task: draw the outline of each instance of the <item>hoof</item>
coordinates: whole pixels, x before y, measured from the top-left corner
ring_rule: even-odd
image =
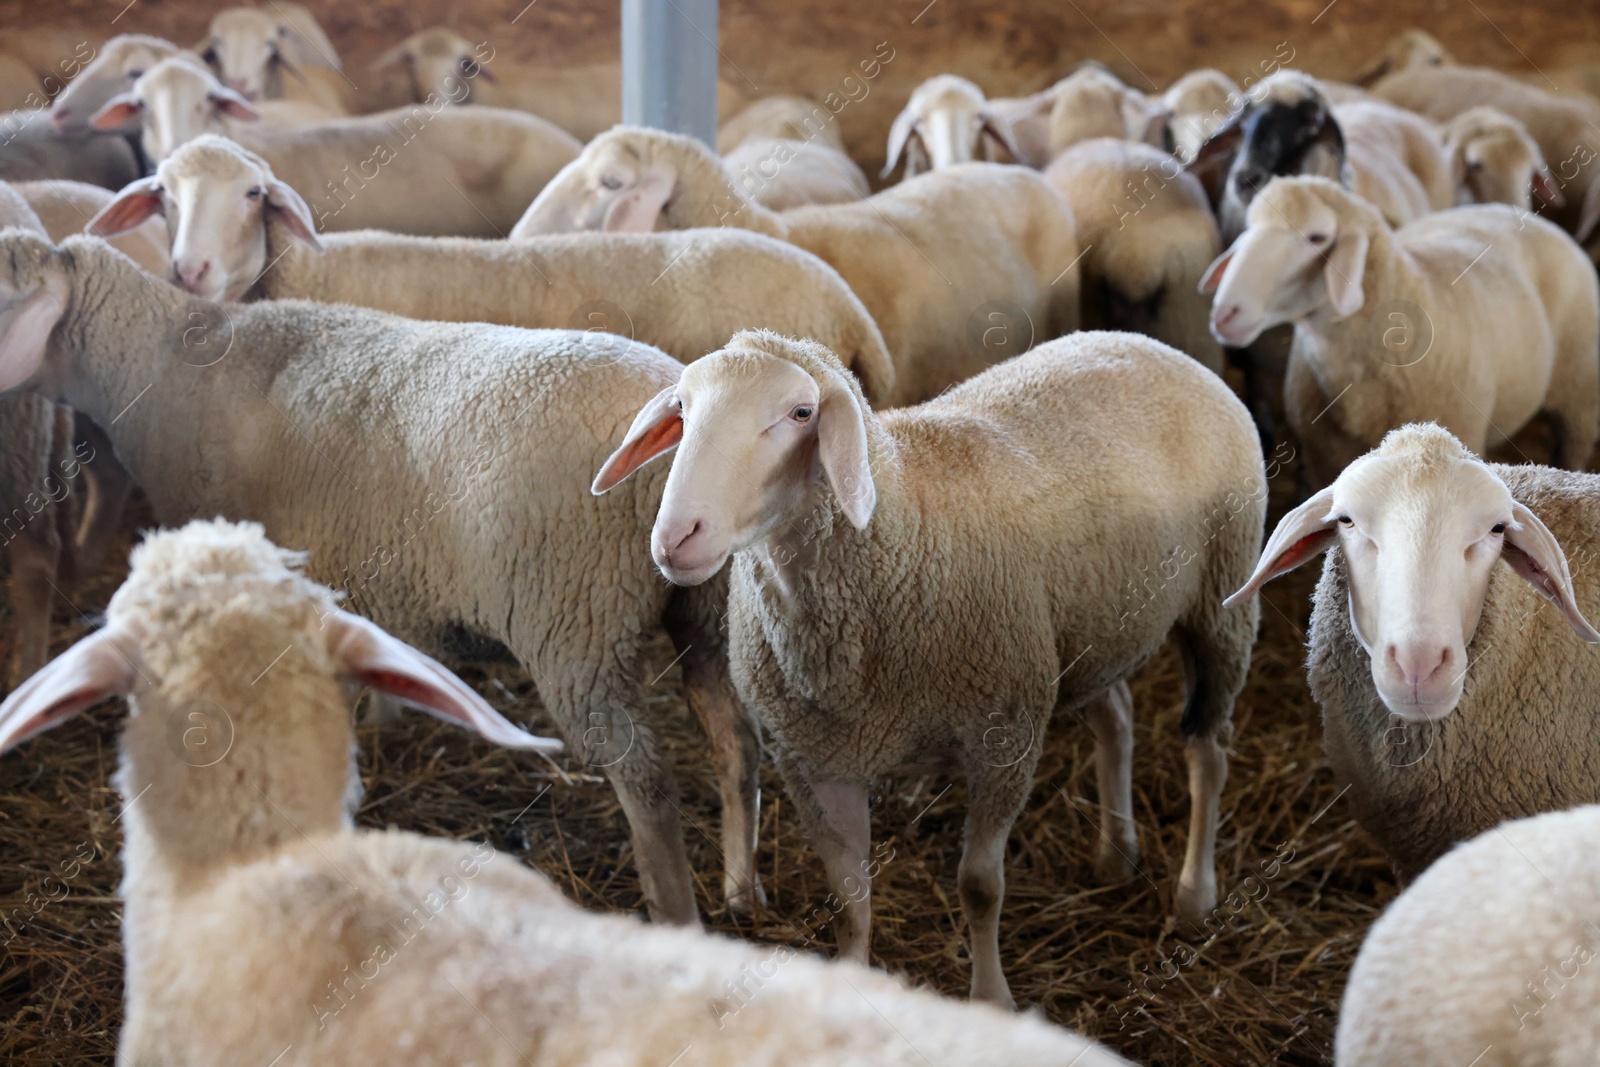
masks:
[[[1138,847],[1136,841],[1116,842],[1102,837],[1096,853],[1096,866],[1102,880],[1108,884],[1121,884],[1132,880],[1137,874]]]
[[[1195,884],[1191,884],[1181,881],[1176,895],[1176,911],[1179,918],[1198,928],[1204,928],[1206,919],[1210,917],[1217,907],[1217,895],[1214,879],[1207,879]]]
[[[729,912],[745,916],[752,916],[757,908],[766,908],[768,900],[758,875],[750,882],[726,880],[724,887],[726,906]]]

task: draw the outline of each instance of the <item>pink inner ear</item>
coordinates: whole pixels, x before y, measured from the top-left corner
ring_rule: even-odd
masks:
[[[1234,254],[1233,250],[1229,249],[1219,256],[1208,269],[1201,282],[1199,292],[1204,293],[1210,293],[1216,290]]]
[[[635,440],[623,446],[603,467],[594,484],[593,491],[600,493],[614,487],[646,463],[680,443],[683,436],[683,422],[681,416],[674,414],[652,426]]]

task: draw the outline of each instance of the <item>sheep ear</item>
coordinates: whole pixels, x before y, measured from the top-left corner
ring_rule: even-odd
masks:
[[[818,423],[818,452],[825,475],[846,517],[856,529],[864,529],[876,507],[876,491],[869,460],[864,414],[861,403],[841,376],[832,373],[823,387],[816,416]]]
[[[980,115],[980,136],[987,136],[1006,150],[1011,156],[1013,160],[1020,163],[1024,158],[1021,150],[1015,140],[1011,124],[1001,117],[984,110]]]
[[[648,402],[636,417],[623,442],[602,466],[592,485],[592,493],[601,496],[649,461],[672,450],[681,442],[684,430],[681,414],[674,402],[677,385],[672,385],[663,390]]]
[[[291,234],[317,251],[323,250],[315,231],[315,226],[309,208],[297,192],[287,183],[280,179],[273,179],[268,188],[266,202],[274,217],[286,227]]]
[[[384,52],[368,66],[371,72],[377,72],[412,61],[412,54],[410,48],[410,40],[408,39]]]
[[[1237,151],[1243,139],[1243,117],[1250,109],[1246,107],[1239,110],[1216,130],[1211,135],[1198,149],[1194,158],[1184,168],[1192,171],[1223,164]]]
[[[1198,288],[1199,293],[1204,294],[1214,293],[1217,289],[1227,268],[1231,262],[1237,250],[1239,242],[1237,241],[1215,259],[1203,275]]]
[[[1587,242],[1600,222],[1600,180],[1591,183],[1583,198],[1580,220],[1574,234],[1575,239],[1581,243]]]
[[[1245,603],[1269,581],[1311,560],[1329,547],[1336,536],[1335,520],[1329,513],[1332,503],[1333,486],[1328,486],[1282,518],[1267,543],[1255,570],[1243,587],[1223,601],[1224,607],[1234,607]]]
[[[216,87],[209,92],[208,98],[214,107],[221,113],[239,121],[254,122],[260,120],[261,114],[244,96],[233,90],[225,87]]]
[[[1502,558],[1540,594],[1560,609],[1576,634],[1588,643],[1600,643],[1600,634],[1586,619],[1577,605],[1566,557],[1559,543],[1551,532],[1531,510],[1519,502],[1513,502],[1512,522],[1504,536]]]
[[[601,230],[608,233],[648,233],[654,230],[658,219],[676,184],[675,175],[651,170],[644,178],[616,200],[606,211]]]
[[[139,100],[130,93],[123,93],[114,97],[103,106],[90,120],[91,127],[98,130],[109,131],[118,129],[129,121],[138,117],[143,109]]]
[[[65,300],[56,283],[48,281],[25,293],[19,294],[0,309],[0,394],[16,389],[33,377],[42,363],[50,335],[65,310]]]
[[[1533,171],[1531,178],[1531,184],[1532,192],[1541,200],[1553,207],[1560,207],[1565,205],[1566,199],[1554,181],[1552,176],[1546,167],[1541,166]]]
[[[483,736],[487,740],[508,748],[527,749],[549,754],[559,753],[564,746],[558,740],[534,736],[511,723],[447,668],[381,629],[369,620],[344,611],[333,611],[323,620],[327,631],[327,648],[336,666],[352,679]]]
[[[133,688],[136,671],[129,657],[116,643],[117,632],[108,627],[84,638],[23,682],[0,706],[0,755],[28,739],[64,723],[72,717],[110,697],[127,695]]]
[[[1364,304],[1363,281],[1369,242],[1365,233],[1356,232],[1339,236],[1327,257],[1324,276],[1331,304],[1336,314],[1342,318],[1355,314]]]
[[[895,118],[891,126],[887,142],[885,166],[880,173],[880,177],[887,178],[897,166],[915,127],[917,116],[908,109],[903,109]]]
[[[109,238],[134,229],[153,215],[165,212],[158,177],[151,176],[129,183],[85,225],[83,233]]]

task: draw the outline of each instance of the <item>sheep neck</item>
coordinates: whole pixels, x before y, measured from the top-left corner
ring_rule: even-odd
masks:
[[[789,226],[779,214],[757,203],[734,183],[719,159],[703,151],[684,154],[678,163],[679,176],[677,186],[663,213],[671,229],[718,227],[733,227],[751,230],[781,240],[788,240]]]

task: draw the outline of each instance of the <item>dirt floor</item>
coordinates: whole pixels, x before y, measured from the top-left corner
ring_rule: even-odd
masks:
[[[1369,924],[1396,891],[1380,853],[1354,824],[1322,752],[1320,716],[1305,687],[1302,652],[1315,567],[1268,586],[1251,678],[1240,701],[1217,860],[1223,905],[1210,933],[1181,927],[1170,915],[1189,805],[1178,727],[1182,683],[1175,655],[1164,653],[1137,677],[1136,809],[1143,855],[1132,883],[1107,887],[1095,876],[1096,816],[1090,740],[1081,725],[1057,721],[1047,738],[1034,795],[1012,838],[1001,952],[1019,1002],[1149,1064],[1328,1064],[1343,978]],[[1543,2],[1322,0],[1028,0],[1016,3],[726,0],[723,7],[724,70],[754,94],[838,90],[882,41],[895,57],[841,119],[864,165],[879,159],[887,122],[917,80],[946,69],[971,75],[996,95],[1037,89],[1085,57],[1104,60],[1137,85],[1153,89],[1195,65],[1215,65],[1242,79],[1286,42],[1306,69],[1341,76],[1361,65],[1394,31],[1420,24],[1464,59],[1524,70],[1593,61],[1600,51],[1600,7]],[[110,1064],[120,1021],[119,799],[108,781],[115,759],[118,711],[105,707],[0,759],[0,1063],[33,1065]],[[489,842],[547,873],[584,906],[634,912],[640,903],[622,818],[609,786],[591,775],[564,785],[530,759],[501,752],[428,718],[361,728],[362,823]],[[932,777],[882,782],[875,799],[874,836],[895,849],[875,890],[875,962],[919,984],[963,996],[969,976],[954,882],[965,794],[961,782]],[[608,58],[617,50],[617,4],[592,0],[312,1],[364,99],[381,102],[394,88],[366,72],[367,61],[405,32],[446,21],[522,55],[564,62]],[[664,681],[656,706],[677,751],[692,862],[701,880],[701,903],[716,930],[767,941],[799,943],[798,925],[827,895],[820,864],[797,830],[775,775],[767,774],[759,866],[771,903],[752,925],[720,911],[716,797],[697,730]],[[0,35],[23,28],[47,44],[132,30],[198,40],[212,6],[169,0],[28,2],[0,1]],[[512,718],[546,726],[531,687],[514,669],[466,666],[462,673]],[[113,568],[60,607],[56,650],[78,637],[121,577]],[[148,515],[135,507],[127,523],[121,555]],[[1291,488],[1287,476],[1275,488],[1276,515]]]

